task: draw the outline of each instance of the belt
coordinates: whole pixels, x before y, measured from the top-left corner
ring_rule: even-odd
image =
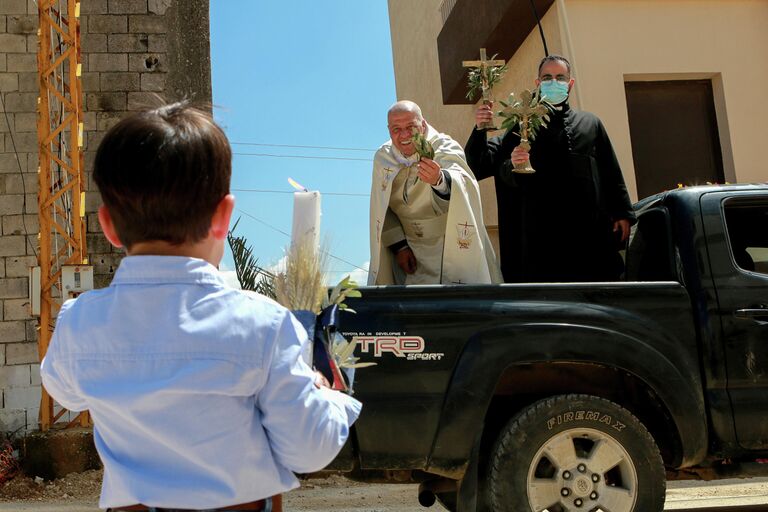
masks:
[[[263,511],[266,507],[266,500],[258,500],[252,502],[210,509],[205,510],[225,511],[232,510],[255,511]],[[122,506],[109,509],[113,512],[146,512],[151,509],[145,505],[139,504],[134,505]],[[157,508],[155,509],[159,512],[166,510],[171,510],[175,512],[180,512],[185,511],[194,512],[193,509]]]

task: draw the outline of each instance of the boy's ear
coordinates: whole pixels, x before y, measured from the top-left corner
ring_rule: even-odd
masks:
[[[231,194],[227,194],[218,204],[212,218],[211,224],[210,233],[215,239],[221,240],[225,239],[229,230],[230,221],[234,206],[234,196]]]
[[[101,205],[98,210],[98,218],[103,232],[105,236],[112,245],[118,248],[124,247],[123,246],[116,231],[110,214],[105,205]]]

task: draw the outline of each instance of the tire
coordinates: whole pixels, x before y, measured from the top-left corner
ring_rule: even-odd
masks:
[[[607,512],[661,512],[664,506],[666,483],[663,462],[655,442],[641,422],[628,411],[613,402],[594,396],[573,394],[556,396],[535,403],[512,418],[502,430],[491,452],[489,474],[490,496],[494,512],[543,512],[589,512],[600,510]]]

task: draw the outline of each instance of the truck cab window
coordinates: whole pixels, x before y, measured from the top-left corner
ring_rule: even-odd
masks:
[[[725,203],[725,218],[729,245],[734,265],[741,270],[768,275],[768,200],[764,200],[758,203],[751,201],[747,203]]]
[[[664,208],[654,208],[639,214],[637,223],[633,228],[631,237],[626,255],[626,280],[631,281],[678,281],[670,233],[668,213]]]

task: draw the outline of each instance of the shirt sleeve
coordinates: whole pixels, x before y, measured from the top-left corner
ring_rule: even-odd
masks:
[[[61,353],[65,340],[61,333],[64,328],[64,322],[62,318],[66,305],[60,311],[57,323],[57,327],[53,334],[52,338],[40,368],[42,383],[45,389],[51,397],[64,407],[72,411],[83,411],[88,409],[86,402],[76,390],[70,371],[71,366],[68,358]]]
[[[497,175],[502,164],[505,159],[509,159],[512,151],[519,142],[519,138],[510,132],[506,133],[503,137],[494,137],[489,139],[484,131],[473,129],[473,130],[465,146],[465,152],[468,163],[477,180],[481,180],[493,176]]]
[[[262,415],[262,423],[267,433],[273,453],[278,462],[290,470],[299,473],[307,473],[317,471],[328,465],[342,448],[350,433],[350,427],[359,415],[362,404],[345,394],[324,388],[319,389],[314,385],[315,375],[311,368],[300,357],[304,345],[309,342],[304,329],[288,311],[279,328],[272,350],[266,383],[259,393],[257,402]]]

